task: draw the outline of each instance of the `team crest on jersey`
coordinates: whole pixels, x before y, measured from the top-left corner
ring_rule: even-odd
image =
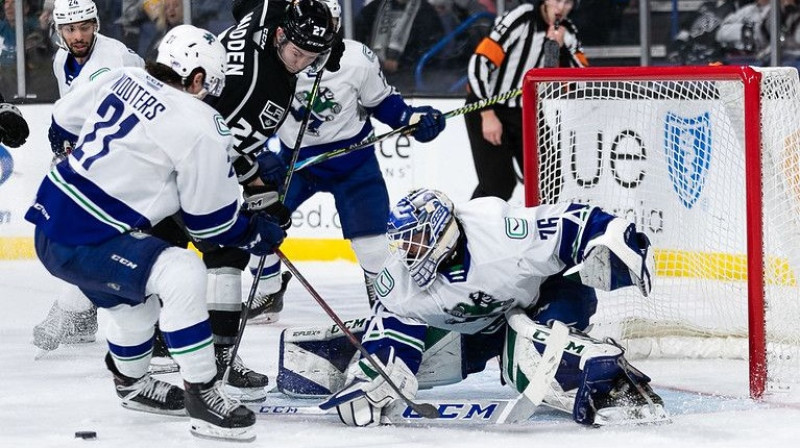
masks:
[[[448,324],[457,324],[476,321],[503,314],[514,305],[514,299],[502,300],[495,300],[493,296],[482,291],[476,291],[469,294],[470,303],[465,302],[461,302],[451,309],[444,308],[443,310],[453,317],[445,321]]]
[[[386,297],[389,293],[394,287],[395,283],[393,278],[385,268],[379,274],[374,281],[374,285],[376,293],[379,297]]]
[[[224,119],[221,115],[217,114],[214,117],[216,128],[219,134],[223,136],[228,136],[232,134]]]
[[[268,101],[259,116],[261,124],[264,129],[271,129],[276,127],[280,122],[285,113],[285,109],[271,101]]]
[[[505,218],[505,228],[506,234],[509,238],[514,239],[525,239],[528,235],[528,224],[527,220],[518,218]]]
[[[681,203],[688,209],[692,208],[699,198],[704,186],[711,160],[711,151],[712,137],[709,111],[695,117],[681,117],[674,113],[668,112],[665,119],[665,140],[664,145],[669,177]]]
[[[341,104],[336,101],[333,91],[326,87],[320,87],[319,93],[313,103],[306,132],[315,136],[319,136],[320,132],[319,128],[323,123],[331,121],[341,112],[342,108]],[[306,113],[306,109],[311,93],[310,91],[301,91],[295,93],[295,98],[300,105],[299,108],[292,107],[290,111],[294,119],[301,122]]]

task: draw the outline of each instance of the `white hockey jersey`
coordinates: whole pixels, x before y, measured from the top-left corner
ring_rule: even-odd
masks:
[[[456,206],[456,213],[467,241],[463,264],[446,272],[439,272],[433,284],[422,291],[411,277],[403,261],[391,258],[376,279],[375,286],[378,297],[388,313],[410,324],[421,324],[468,334],[479,332],[501,317],[509,309],[515,307],[526,308],[537,303],[540,285],[550,276],[558,274],[567,266],[558,253],[565,250],[561,243],[571,246],[575,235],[566,236],[561,220],[565,218],[579,224],[589,209],[568,210],[570,204],[546,205],[533,208],[513,207],[498,198],[488,197],[470,201]]]
[[[76,66],[74,58],[69,58],[70,52],[60,47],[53,58],[53,71],[57,80],[60,98],[79,85],[93,80],[101,74],[117,68],[128,67],[144,67],[144,60],[119,41],[97,33],[94,47],[85,63],[81,66]]]
[[[114,70],[75,89],[54,105],[53,124],[79,137],[75,148],[68,158],[56,165],[42,182],[34,204],[25,216],[52,239],[65,244],[95,244],[136,228],[145,229],[180,210],[188,231],[193,237],[220,241],[241,232],[248,221],[238,214],[239,187],[227,156],[232,139],[224,120],[213,108],[182,91],[164,84],[137,67]]]
[[[389,96],[398,92],[388,84],[382,72],[376,55],[365,45],[356,41],[344,39],[345,47],[339,70],[335,72],[324,71],[320,84],[317,98],[312,109],[312,114],[303,138],[303,147],[308,147],[334,143],[354,137],[362,131],[369,117],[365,109],[376,106]],[[290,114],[279,129],[278,135],[282,143],[290,148],[294,146],[302,120],[302,114],[297,111],[304,111],[317,74],[305,70],[299,76]]]

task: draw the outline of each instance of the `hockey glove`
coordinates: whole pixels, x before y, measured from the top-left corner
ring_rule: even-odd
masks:
[[[66,157],[71,153],[77,141],[77,136],[74,135],[65,130],[53,122],[48,131],[48,138],[50,142],[53,153],[58,157]]]
[[[269,150],[264,150],[255,157],[258,164],[258,175],[264,184],[272,190],[278,193],[283,193],[283,189],[288,169],[287,165],[281,156]]]
[[[270,187],[264,186],[244,186],[244,207],[247,212],[263,212],[271,216],[283,230],[288,230],[291,226],[291,213],[287,207],[279,200],[279,195],[277,191]]]
[[[446,121],[444,116],[440,111],[429,106],[424,106],[420,107],[410,107],[405,111],[401,117],[401,125],[405,126],[418,123],[417,127],[412,134],[416,140],[423,143],[431,141],[435,138],[445,129]]]
[[[382,409],[396,399],[400,398],[396,391],[387,383],[383,376],[376,372],[369,361],[361,359],[356,367],[355,377],[352,382],[320,404],[320,408],[324,410],[336,407],[340,419],[346,426],[371,426],[380,424]],[[406,364],[401,358],[394,356],[394,348],[390,348],[387,358],[388,362],[384,363],[377,357],[373,357],[406,398],[413,399],[418,389],[417,379]]]
[[[29,127],[26,121],[17,107],[8,103],[0,103],[0,142],[12,148],[20,147],[25,142],[29,135]]]
[[[248,226],[241,238],[232,245],[240,248],[256,256],[261,256],[269,254],[281,244],[286,234],[271,216],[263,213],[255,213],[250,218]]]
[[[586,246],[582,261],[565,272],[565,277],[578,273],[582,284],[605,291],[612,291],[622,287],[636,285],[644,297],[650,294],[652,287],[652,277],[655,272],[653,251],[649,239],[644,233],[636,232],[635,225],[620,218],[614,218],[608,224],[605,232],[589,241]]]

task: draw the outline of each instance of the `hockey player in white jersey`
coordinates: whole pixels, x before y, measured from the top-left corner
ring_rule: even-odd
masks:
[[[60,47],[54,56],[53,69],[57,81],[60,98],[64,96],[77,86],[91,81],[102,74],[121,67],[144,67],[144,61],[135,53],[120,42],[99,33],[100,27],[97,7],[92,0],[55,0],[53,8],[53,26]],[[93,342],[98,328],[96,307],[73,285],[65,285],[51,307],[46,318],[33,328],[33,343],[39,348],[45,351],[55,350],[62,343]],[[58,145],[54,150],[57,158],[64,157],[70,148]]]
[[[445,127],[445,119],[441,112],[429,106],[411,107],[394,88],[387,84],[376,55],[362,43],[345,39],[345,48],[338,71],[323,73],[300,151],[299,160],[360,142],[374,132],[370,117],[396,128],[419,121],[420,125],[413,135],[418,142],[432,141]],[[349,239],[364,273],[369,296],[372,281],[388,255],[385,243],[385,221],[390,207],[387,189],[374,151],[368,148],[317,165],[293,174],[291,184],[283,202],[291,212],[317,192],[329,192],[334,196],[344,238]],[[289,160],[306,110],[309,95],[317,74],[307,70],[299,74],[295,96],[288,117],[278,131],[282,149],[279,158],[266,150],[259,160],[260,166],[275,166],[275,185],[283,186],[284,163]],[[283,307],[283,295],[288,272],[281,279],[279,259],[273,255],[267,258],[258,287],[258,293],[249,312],[256,322],[276,322]],[[337,0],[325,0],[339,29],[341,10]],[[251,271],[255,276],[258,259],[251,259]]]
[[[192,251],[172,246],[141,231],[179,212],[191,236],[219,244],[238,247],[258,255],[274,249],[286,235],[272,217],[263,213],[245,215],[239,212],[240,189],[227,155],[232,143],[231,132],[218,112],[198,99],[221,92],[225,82],[226,52],[212,33],[186,24],[170,30],[159,45],[156,60],[147,64],[147,71],[137,68],[118,69],[76,89],[55,104],[53,112],[54,130],[77,142],[71,154],[53,167],[41,184],[25,219],[35,224],[35,245],[38,257],[52,275],[79,286],[96,306],[106,308],[111,319],[106,332],[109,351],[105,359],[123,406],[143,411],[190,416],[192,433],[199,436],[253,441],[254,414],[222,393],[219,384],[206,302],[206,273],[204,265]],[[157,321],[173,359],[179,364],[185,390],[147,375],[153,345],[154,325]]]
[[[363,346],[380,361],[385,371],[407,398],[413,399],[418,388],[452,383],[484,369],[487,360],[500,356],[504,380],[527,397],[549,338],[559,326],[563,331],[551,371],[545,403],[569,413],[579,423],[593,425],[667,421],[662,400],[649,388],[649,378],[628,364],[621,348],[612,341],[598,341],[583,334],[598,304],[595,289],[609,291],[628,286],[637,287],[644,297],[650,293],[654,263],[649,239],[633,225],[598,208],[580,204],[545,205],[531,208],[513,207],[503,200],[488,196],[456,206],[440,191],[421,189],[401,199],[390,213],[388,228],[392,256],[374,282],[378,301],[362,338]],[[360,426],[379,424],[383,407],[400,397],[364,359],[351,366],[352,380],[326,400],[321,407],[336,408],[343,423]],[[281,364],[277,387],[292,395],[307,395],[323,391],[302,373],[322,370],[318,365],[299,369],[297,359]],[[451,347],[434,351],[426,337],[431,330],[448,330]],[[525,328],[513,327],[508,313],[524,311]],[[307,341],[302,346],[308,353],[317,351]],[[292,344],[283,337],[282,350]],[[305,358],[313,365],[316,354]],[[438,342],[449,340],[439,335]]]

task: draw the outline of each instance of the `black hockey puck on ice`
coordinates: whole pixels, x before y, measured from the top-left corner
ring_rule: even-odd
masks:
[[[75,438],[80,438],[85,440],[90,439],[94,439],[97,437],[97,433],[94,431],[79,431],[75,432]]]

